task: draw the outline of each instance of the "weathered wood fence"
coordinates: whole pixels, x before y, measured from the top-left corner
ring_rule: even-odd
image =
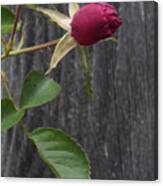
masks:
[[[92,83],[94,94],[94,100],[88,101],[83,91],[83,85],[84,77],[81,65],[75,51],[70,52],[59,65],[57,69],[52,72],[50,76],[59,82],[62,87],[62,91],[60,95],[57,99],[50,103],[27,112],[24,121],[30,130],[40,126],[53,127],[58,127],[71,134],[86,150],[91,162],[92,171],[91,178],[102,179],[132,179],[153,180],[157,173],[157,140],[153,134],[157,134],[157,65],[156,33],[157,29],[155,6],[154,2],[113,3],[117,7],[123,20],[123,24],[116,34],[119,43],[115,44],[110,41],[101,42],[91,47],[92,65]],[[39,159],[34,147],[22,132],[19,126],[17,126],[7,132],[2,134],[2,176],[29,177],[54,177],[44,163]],[[50,60],[53,49],[42,50],[42,51],[10,58],[4,63],[3,68],[7,69],[10,81],[10,88],[12,91],[14,99],[18,101],[22,84],[27,73],[33,69],[42,70],[46,69]],[[62,30],[55,26],[39,13],[35,13],[30,10],[24,10],[22,16],[25,23],[26,47],[45,42],[57,38],[63,34]],[[58,5],[61,11],[67,12],[67,5]],[[50,8],[54,5],[48,5]]]

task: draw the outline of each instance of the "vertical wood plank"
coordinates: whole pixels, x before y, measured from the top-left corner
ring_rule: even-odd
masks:
[[[157,167],[155,147],[156,143],[154,134],[157,130],[157,117],[156,113],[157,97],[156,91],[157,84],[156,80],[157,76],[156,45],[156,26],[154,20],[156,14],[154,2],[124,2],[120,3],[113,3],[118,9],[123,21],[122,25],[116,34],[118,38],[118,44],[110,42],[100,42],[90,48],[92,59],[92,83],[94,94],[94,100],[88,101],[85,96],[83,90],[83,84],[84,78],[80,62],[75,51],[70,52],[61,62],[56,70],[52,72],[50,76],[59,82],[62,87],[62,91],[59,97],[54,101],[44,106],[29,110],[24,119],[26,124],[30,130],[43,126],[60,128],[69,133],[86,149],[91,162],[92,171],[91,178],[98,179],[124,179],[151,180],[155,179],[155,174]],[[2,135],[2,176],[31,177],[54,177],[43,162],[39,159],[33,146],[22,133],[18,125]],[[47,49],[39,52],[19,56],[8,59],[2,67],[7,69],[10,81],[10,88],[13,93],[14,99],[18,101],[22,84],[25,76],[32,69],[42,70],[46,69],[52,55],[53,49]],[[63,34],[63,31],[49,23],[47,19],[37,13],[33,13],[31,10],[25,10],[22,17],[25,23],[26,46],[29,46],[45,42],[57,38]],[[67,5],[62,5],[57,6],[63,11],[67,12]]]

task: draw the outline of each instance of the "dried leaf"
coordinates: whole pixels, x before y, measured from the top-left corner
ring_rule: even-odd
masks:
[[[36,7],[35,10],[40,12],[49,17],[52,21],[56,23],[62,28],[65,30],[70,31],[70,23],[71,19],[67,16],[63,14],[57,10],[48,9],[46,8]]]
[[[69,3],[69,13],[70,17],[74,17],[72,16],[77,12],[80,7],[78,3]]]
[[[60,40],[57,45],[54,51],[51,61],[50,66],[47,72],[45,73],[47,74],[54,68],[55,68],[62,58],[70,51],[77,46],[77,44],[73,37],[70,37],[72,36],[68,33],[66,33]]]

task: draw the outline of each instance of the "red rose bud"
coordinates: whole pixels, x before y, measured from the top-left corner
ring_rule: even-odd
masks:
[[[111,5],[107,3],[91,3],[89,4],[84,6],[79,9],[74,15],[71,24],[72,29],[71,34],[76,40],[79,44],[84,45],[90,45],[95,43],[102,39],[109,37],[114,33],[121,24],[122,22],[121,18],[118,15],[117,11],[114,6]]]

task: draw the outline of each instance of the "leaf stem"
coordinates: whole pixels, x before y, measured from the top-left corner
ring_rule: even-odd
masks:
[[[20,125],[20,126],[22,130],[26,135],[30,140],[30,134],[27,128],[23,122],[21,120]]]
[[[8,80],[4,71],[1,71],[1,74],[2,84],[4,88],[4,92],[7,98],[10,98],[8,99],[13,100],[12,96],[9,89]]]
[[[14,50],[9,52],[8,56],[7,57],[4,53],[1,57],[1,60],[3,60],[10,56],[16,56],[24,53],[33,52],[46,48],[51,47],[57,44],[59,40],[60,39],[56,39],[56,40],[49,41],[49,42],[34,46],[20,49],[18,50]]]

